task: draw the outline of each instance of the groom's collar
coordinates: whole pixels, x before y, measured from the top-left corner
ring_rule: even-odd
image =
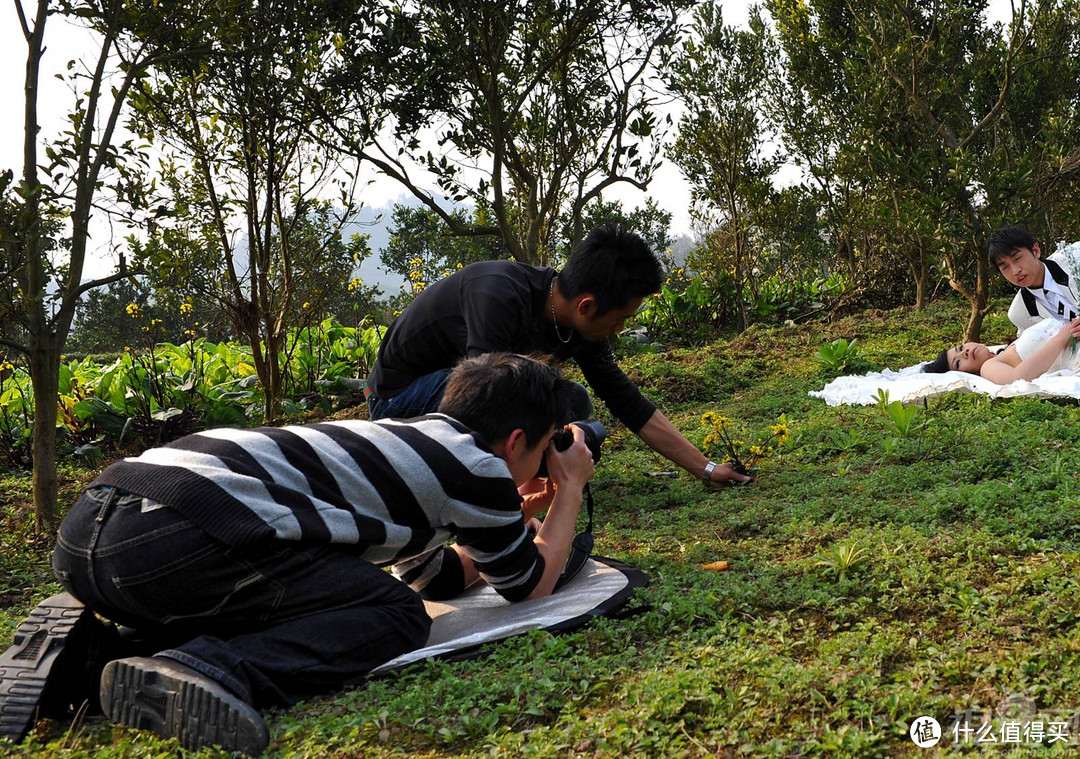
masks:
[[[1045,269],[1055,283],[1063,287],[1067,287],[1069,283],[1070,278],[1067,272],[1056,262],[1046,258],[1043,262]],[[1034,286],[1026,286],[1027,290],[1036,291],[1047,289],[1045,277],[1042,285]]]

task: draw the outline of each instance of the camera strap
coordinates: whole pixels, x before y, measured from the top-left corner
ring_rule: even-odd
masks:
[[[584,531],[575,536],[571,546],[571,550],[563,570],[553,589],[557,590],[571,580],[581,571],[593,550],[594,544],[593,528],[594,506],[590,483],[586,482],[584,492],[587,515],[587,524]]]

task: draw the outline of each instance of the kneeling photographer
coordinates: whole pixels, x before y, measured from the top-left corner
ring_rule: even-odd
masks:
[[[375,667],[426,644],[431,623],[420,594],[449,597],[481,578],[510,603],[545,596],[553,591],[567,563],[585,487],[595,470],[583,427],[570,426],[571,443],[561,451],[548,444],[570,419],[571,384],[551,366],[518,355],[500,352],[464,360],[452,371],[438,412],[409,420],[346,420],[274,428],[206,430],[112,464],[86,489],[62,523],[52,565],[65,593],[43,602],[20,627],[7,660],[20,662],[20,669],[0,669],[0,735],[20,740],[49,702],[80,703],[88,694],[74,691],[100,680],[101,707],[111,720],[176,738],[189,750],[220,743],[226,750],[257,754],[267,747],[270,734],[256,709],[289,704],[365,676]],[[528,534],[519,488],[533,479],[545,459],[551,485],[547,517],[533,538]],[[137,647],[95,615],[138,632]],[[382,569],[390,564],[403,583]]]

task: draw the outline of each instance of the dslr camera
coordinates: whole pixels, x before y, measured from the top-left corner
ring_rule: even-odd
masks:
[[[578,427],[584,431],[584,441],[590,452],[594,463],[599,462],[601,455],[601,447],[607,435],[607,429],[600,422],[589,420],[571,422],[569,426]],[[557,451],[566,451],[573,443],[573,435],[570,429],[564,428],[556,431],[551,440]],[[549,477],[545,454],[542,458],[536,477]]]

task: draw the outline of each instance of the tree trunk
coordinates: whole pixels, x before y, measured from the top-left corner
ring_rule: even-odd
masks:
[[[909,259],[910,268],[916,287],[915,309],[920,312],[924,310],[927,304],[930,269],[927,262],[927,252],[924,245],[919,244],[916,248],[914,259]]]
[[[977,263],[976,270],[976,287],[972,298],[970,298],[971,308],[965,334],[965,341],[979,342],[983,320],[989,310],[989,293],[988,262],[987,258],[982,252],[984,246],[980,244],[976,246],[975,254]]]
[[[919,312],[924,311],[926,307],[928,283],[928,272],[923,266],[916,280],[916,287],[915,310]]]
[[[56,472],[56,424],[58,416],[59,382],[59,354],[52,345],[35,345],[31,347],[30,362],[30,371],[34,397],[34,423],[32,443],[33,471],[32,486],[36,526],[39,531],[52,533],[59,527],[59,515],[57,505],[58,478]]]
[[[986,313],[985,309],[979,307],[977,299],[973,299],[971,303],[971,307],[965,333],[965,341],[979,342],[982,324]]]
[[[284,341],[281,335],[268,333],[266,341],[266,352],[265,359],[269,381],[264,389],[265,402],[264,419],[267,423],[272,423],[277,417],[283,394],[283,384],[284,380],[282,366],[283,345]]]

